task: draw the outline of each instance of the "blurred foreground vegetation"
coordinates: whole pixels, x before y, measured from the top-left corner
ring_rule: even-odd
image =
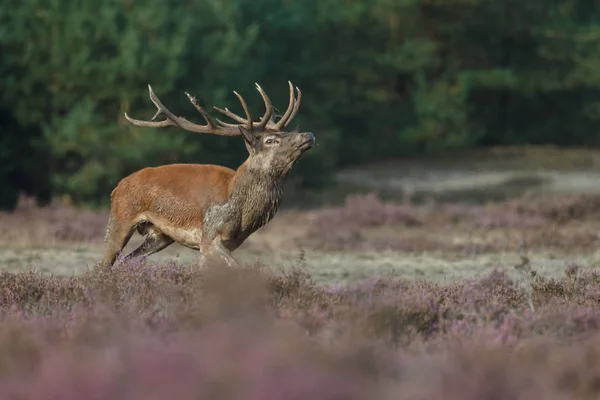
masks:
[[[591,0],[520,1],[512,0],[387,0],[359,1],[301,0],[280,1],[268,0],[148,0],[144,2],[73,0],[3,0],[0,10],[0,98],[0,208],[13,208],[20,190],[42,199],[66,195],[78,204],[106,205],[110,191],[120,178],[140,168],[174,162],[222,163],[235,168],[246,155],[242,141],[182,132],[176,129],[155,130],[130,127],[122,118],[125,111],[137,118],[150,119],[155,110],[148,98],[148,82],[170,109],[195,121],[202,121],[183,93],[189,90],[208,110],[214,105],[240,109],[232,90],[240,91],[256,114],[261,114],[262,102],[252,84],[259,81],[280,111],[287,106],[287,79],[301,88],[304,103],[293,124],[316,133],[319,144],[298,165],[295,176],[305,185],[318,187],[328,181],[335,167],[397,157],[478,146],[531,144],[596,145],[600,138],[600,4]]]
[[[600,318],[597,311],[600,275],[570,264],[560,279],[544,279],[530,269],[519,280],[511,279],[499,269],[479,279],[439,284],[383,276],[353,285],[318,285],[301,265],[278,273],[263,264],[233,269],[220,264],[199,270],[192,266],[173,263],[153,267],[142,262],[120,265],[109,272],[92,269],[84,275],[68,278],[48,277],[32,272],[13,274],[3,271],[0,276],[0,397],[9,399],[52,399],[71,400],[92,397],[99,400],[218,399],[382,399],[464,400],[481,399],[597,399],[599,394]]]

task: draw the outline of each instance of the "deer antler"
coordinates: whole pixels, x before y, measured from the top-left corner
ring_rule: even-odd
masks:
[[[219,127],[216,125],[208,114],[187,91],[186,93],[190,101],[201,114],[206,121],[208,125],[200,125],[192,123],[183,117],[179,117],[175,115],[163,105],[152,89],[151,85],[148,85],[150,98],[158,110],[151,121],[146,121],[133,119],[125,112],[125,118],[133,125],[144,127],[159,128],[171,126],[177,126],[186,130],[199,133],[207,133],[226,136],[237,136],[241,135],[238,129]],[[162,113],[166,118],[164,121],[152,122]]]
[[[299,108],[301,100],[301,92],[297,86],[296,89],[298,93],[298,97],[294,99],[294,94],[292,84],[288,81],[290,89],[290,98],[288,108],[285,113],[280,120],[276,123],[275,129],[281,130],[283,128],[288,126],[291,121],[295,116]]]
[[[238,122],[238,124],[228,124],[216,118],[218,125],[214,123],[212,119],[204,109],[189,93],[184,92],[194,107],[201,113],[207,124],[201,125],[193,123],[183,117],[179,117],[175,115],[163,105],[154,92],[148,84],[150,99],[156,107],[157,111],[151,121],[146,121],[133,119],[125,112],[125,117],[131,124],[142,127],[160,128],[171,126],[177,126],[188,131],[200,133],[207,133],[225,136],[240,136],[239,126],[244,124],[249,131],[254,132],[269,130],[280,130],[288,125],[295,115],[300,105],[301,94],[298,88],[298,98],[295,100],[292,83],[288,81],[290,89],[290,102],[287,111],[276,124],[273,119],[273,107],[269,98],[260,85],[256,84],[257,89],[261,95],[265,104],[266,111],[259,122],[253,122],[252,117],[246,103],[241,95],[234,90],[234,94],[238,97],[246,116],[245,119],[237,115],[226,108],[224,109],[214,106],[214,109],[221,113]],[[153,122],[161,114],[165,116],[166,120]]]
[[[266,111],[261,120],[261,122],[252,122],[252,119],[245,102],[241,96],[234,90],[234,94],[238,97],[246,115],[246,119],[243,118],[232,112],[227,108],[224,109],[214,106],[214,109],[241,124],[246,124],[248,129],[252,131],[255,127],[260,131],[267,129],[268,122],[270,122],[273,114],[273,107],[269,98],[260,85],[256,83],[256,87],[262,97],[265,104]],[[236,127],[239,125],[225,123],[217,118],[216,120],[221,126],[231,128]]]
[[[297,86],[296,89],[298,95],[296,99],[294,95],[294,88],[291,82],[288,81],[290,91],[289,104],[286,111],[279,121],[275,122],[273,113],[272,112],[272,105],[268,97],[259,84],[256,84],[257,89],[263,98],[267,110],[259,122],[253,122],[252,124],[253,128],[257,128],[260,130],[272,130],[279,131],[288,126],[291,121],[295,116],[299,108],[301,100],[301,91]],[[218,111],[241,124],[249,124],[249,114],[245,108],[247,118],[245,119],[227,109],[214,108]],[[217,119],[217,121],[221,126],[231,128],[236,127],[236,124],[229,124]]]

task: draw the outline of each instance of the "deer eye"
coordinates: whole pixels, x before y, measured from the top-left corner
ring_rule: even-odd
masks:
[[[271,138],[270,138],[266,140],[265,143],[265,144],[269,145],[273,144],[274,140]]]

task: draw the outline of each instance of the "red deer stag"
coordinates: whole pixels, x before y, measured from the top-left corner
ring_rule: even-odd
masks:
[[[230,253],[238,248],[250,235],[273,218],[281,202],[283,181],[293,166],[305,152],[313,146],[315,138],[312,132],[284,131],[299,110],[301,93],[297,87],[297,98],[289,81],[289,104],[285,113],[276,121],[270,99],[260,86],[255,84],[267,108],[260,121],[253,121],[244,99],[235,91],[247,118],[214,106],[215,110],[234,120],[237,124],[225,123],[217,118],[215,122],[190,94],[186,93],[190,101],[206,121],[206,125],[198,125],[175,115],[164,106],[149,85],[150,98],[158,110],[151,121],[135,120],[125,113],[125,117],[132,125],[154,128],[176,126],[192,132],[229,136],[242,136],[249,154],[248,158],[235,170],[223,166],[202,164],[173,164],[139,170],[121,180],[111,194],[111,207],[105,239],[105,251],[100,267],[111,267],[135,231],[145,236],[144,242],[123,259],[129,259],[158,252],[175,242],[202,253],[203,261],[222,258],[230,267],[239,265]],[[166,120],[153,122],[162,113]]]

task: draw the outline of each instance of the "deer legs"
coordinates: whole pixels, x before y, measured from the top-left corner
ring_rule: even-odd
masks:
[[[172,238],[155,229],[153,229],[147,236],[143,243],[137,248],[123,258],[123,261],[128,261],[143,256],[148,256],[162,250],[175,242]],[[202,251],[203,258],[199,266],[204,266],[208,260],[217,261],[224,260],[229,267],[239,267],[239,264],[236,259],[232,256],[230,251],[224,246],[221,240],[215,239],[208,247],[206,251]]]
[[[165,224],[160,224],[161,221],[149,220],[140,223],[124,224],[117,224],[115,218],[111,215],[106,236],[106,247],[101,266],[111,267],[133,234],[136,230],[146,237],[142,244],[121,260],[127,262],[142,256],[149,256],[162,250],[176,242],[182,245],[196,250],[200,250],[203,256],[199,266],[203,266],[208,261],[224,262],[230,267],[240,267],[238,261],[232,256],[231,251],[219,235],[211,240],[191,240],[183,235],[183,241],[181,233]]]
[[[175,241],[169,237],[161,232],[155,231],[148,235],[142,244],[125,257],[123,260],[126,261],[139,257],[153,254],[162,250],[172,244]]]
[[[153,225],[149,224],[120,224],[116,223],[116,219],[111,215],[109,221],[105,239],[106,247],[104,256],[100,266],[105,267],[111,267],[116,260],[118,255],[124,248],[137,228],[139,233],[147,235],[143,243],[129,254],[122,259],[128,261],[134,258],[155,253],[162,250],[175,242],[171,237],[166,235]]]
[[[103,258],[99,265],[103,268],[108,268],[112,266],[122,249],[130,239],[136,227],[123,225],[118,223],[116,218],[111,213],[109,220],[105,237],[105,250]]]
[[[202,248],[203,259],[200,263],[200,267],[203,267],[209,259],[213,261],[217,261],[220,259],[226,262],[229,267],[239,267],[240,265],[238,261],[232,256],[230,250],[227,249],[220,238],[216,238],[211,244],[207,246]]]

